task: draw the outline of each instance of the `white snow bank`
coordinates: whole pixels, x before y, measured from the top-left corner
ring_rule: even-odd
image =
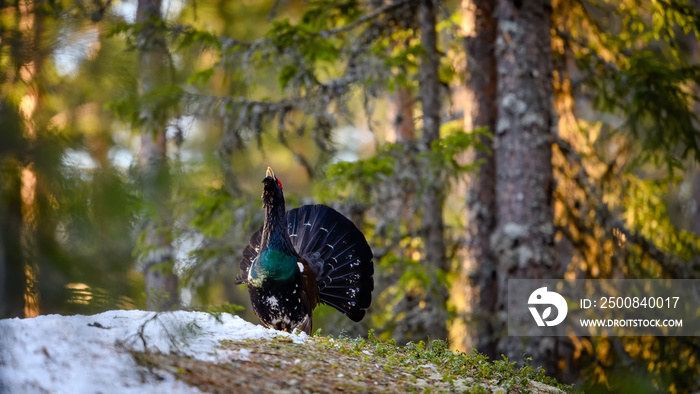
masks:
[[[176,352],[204,361],[225,362],[234,359],[248,359],[248,351],[225,351],[218,346],[221,340],[270,339],[280,336],[289,336],[297,343],[306,340],[306,334],[292,335],[249,323],[236,316],[221,313],[221,323],[208,313],[179,311],[159,314],[154,320],[155,312],[116,310],[90,316],[70,316],[48,315],[27,319],[0,319],[0,393],[152,393],[199,393],[199,390],[177,380],[167,371],[157,371],[159,378],[137,365],[127,350],[144,350],[144,341],[148,349],[165,353]]]

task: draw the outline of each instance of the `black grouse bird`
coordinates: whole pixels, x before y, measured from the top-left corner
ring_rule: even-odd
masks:
[[[306,205],[286,212],[282,185],[269,166],[263,182],[262,198],[265,215],[263,227],[251,236],[249,244],[244,250],[240,266],[242,273],[236,280],[237,284],[247,283],[253,309],[265,327],[291,332],[296,329],[311,334],[313,310],[319,302],[332,306],[356,322],[361,320],[370,304],[373,287],[373,254],[363,234],[351,221],[335,210],[325,205]]]

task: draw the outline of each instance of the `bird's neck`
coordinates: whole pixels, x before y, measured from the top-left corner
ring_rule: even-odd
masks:
[[[261,237],[260,252],[258,256],[253,263],[249,273],[248,280],[251,285],[259,287],[264,285],[265,281],[270,280],[278,282],[282,282],[291,280],[297,271],[297,262],[298,258],[295,252],[287,233],[287,226],[284,205],[272,207],[265,207],[265,220]]]
[[[261,250],[272,249],[281,251],[291,255],[294,254],[287,231],[287,225],[285,215],[285,207],[284,202],[275,206],[265,206],[265,217],[261,239]]]

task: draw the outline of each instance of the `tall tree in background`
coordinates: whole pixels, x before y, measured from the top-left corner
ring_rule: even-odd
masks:
[[[530,1],[526,2],[465,0],[463,4],[467,59],[467,99],[465,114],[465,128],[470,130],[486,126],[493,134],[493,142],[482,136],[483,145],[493,150],[493,155],[488,149],[474,152],[472,160],[482,162],[479,171],[471,176],[467,199],[468,256],[462,269],[472,278],[471,285],[465,288],[471,301],[468,311],[470,334],[465,345],[473,345],[490,356],[497,357],[502,353],[515,358],[525,352],[549,370],[556,369],[555,343],[551,338],[525,345],[517,338],[508,338],[505,333],[507,281],[513,278],[538,278],[557,277],[554,268],[554,236],[552,194],[554,183],[551,159],[551,146],[556,134],[552,96],[551,5],[550,1]]]
[[[169,210],[170,184],[167,153],[166,124],[167,118],[165,110],[154,99],[158,98],[159,90],[166,86],[170,75],[166,61],[167,50],[162,33],[158,28],[161,21],[161,0],[139,0],[136,21],[142,24],[142,28],[138,35],[140,65],[139,70],[139,94],[143,97],[150,96],[153,102],[144,101],[148,105],[140,112],[141,146],[140,157],[141,179],[144,196],[149,212],[149,218],[145,228],[142,247],[145,257],[145,283],[149,309],[165,310],[178,304],[178,281],[174,271],[174,260],[171,230],[172,220]]]
[[[444,96],[442,90],[443,83],[440,79],[440,59],[438,37],[436,30],[437,13],[443,2],[427,0],[404,6],[405,16],[398,18],[400,28],[387,36],[391,37],[390,56],[408,56],[402,61],[396,62],[397,70],[394,100],[397,109],[388,122],[394,133],[387,133],[389,145],[396,147],[392,160],[396,160],[390,191],[379,196],[385,206],[377,215],[382,223],[381,228],[387,223],[394,229],[390,235],[379,230],[380,235],[413,241],[393,249],[399,257],[390,271],[387,285],[377,287],[397,290],[395,282],[404,282],[401,299],[392,310],[393,317],[389,323],[393,337],[400,343],[437,338],[446,338],[448,319],[446,274],[449,270],[444,233],[443,206],[448,186],[443,169],[426,159],[437,152],[435,144],[440,141],[441,115]],[[422,133],[419,139],[415,138],[412,86],[417,87],[416,100],[422,104]],[[421,54],[414,58],[406,54]]]
[[[120,172],[89,171],[89,161],[69,164],[71,153],[91,151],[90,142],[86,142],[93,126],[110,129],[109,122],[95,122],[92,109],[103,106],[90,101],[89,91],[97,84],[104,83],[109,89],[102,89],[95,95],[105,102],[116,78],[81,78],[58,70],[71,61],[59,56],[87,32],[97,31],[95,24],[105,12],[71,2],[37,1],[33,2],[4,2],[0,7],[5,18],[0,22],[2,59],[0,103],[3,129],[0,145],[1,244],[0,251],[1,290],[0,313],[6,317],[35,315],[41,313],[90,313],[121,301],[123,306],[133,305],[127,295],[130,285],[126,273],[132,268],[131,255],[133,247],[129,209],[124,210],[127,199]],[[82,70],[77,61],[74,71],[103,75],[104,69],[86,67]],[[86,44],[79,49],[97,56]],[[110,236],[95,238],[111,231]]]
[[[54,38],[50,36],[50,27],[59,12],[59,7],[49,2],[36,2],[19,7],[24,21],[33,21],[26,26],[31,33],[31,62],[25,66],[23,78],[28,88],[20,104],[20,109],[25,117],[26,137],[30,146],[28,159],[24,164],[21,174],[22,182],[22,205],[23,217],[22,248],[28,275],[28,284],[25,299],[25,317],[32,317],[42,313],[57,313],[62,310],[63,302],[69,291],[66,287],[66,265],[55,235],[60,224],[51,200],[55,197],[52,182],[60,165],[59,150],[51,150],[47,144],[51,141],[63,145],[49,133],[50,127],[50,120],[55,111],[50,101],[50,88],[56,82],[52,73],[54,68],[50,58]]]
[[[437,0],[421,0],[418,10],[418,23],[421,34],[421,45],[424,50],[419,69],[420,91],[420,98],[422,105],[423,132],[421,142],[423,151],[433,150],[432,144],[440,139],[441,99],[439,72],[440,63],[436,30],[436,12],[438,5]],[[422,203],[423,207],[421,236],[424,246],[423,264],[427,266],[431,277],[440,278],[439,272],[447,272],[449,268],[445,256],[444,227],[442,212],[444,197],[444,185],[437,171],[433,174],[427,173],[422,192]],[[425,304],[406,313],[419,313],[423,315],[424,334],[418,333],[417,337],[447,338],[446,324],[448,319],[446,311],[447,291],[444,285],[436,281],[434,288],[427,291]]]
[[[490,241],[496,223],[495,192],[495,164],[492,139],[485,135],[480,135],[479,138],[485,149],[473,149],[468,160],[481,163],[478,170],[470,174],[466,192],[468,250],[461,267],[461,276],[466,280],[458,288],[469,304],[466,317],[469,323],[465,329],[464,337],[465,341],[461,346],[464,351],[475,346],[479,351],[492,356],[496,355],[494,331],[498,325],[495,312],[498,293],[496,278],[497,268]],[[481,127],[487,127],[490,133],[494,132],[497,117],[496,98],[497,84],[496,61],[494,52],[497,22],[494,16],[495,2],[488,0],[464,0],[462,6],[466,55],[466,77],[465,130],[474,130]]]
[[[395,143],[403,149],[408,151],[414,148],[416,139],[416,126],[415,111],[416,101],[412,81],[400,80],[388,99],[387,122],[390,126],[386,136],[386,143]],[[384,205],[381,215],[386,222],[394,222],[398,221],[408,223],[408,231],[414,231],[412,220],[416,196],[416,191],[412,188],[395,188],[390,199]],[[416,332],[416,328],[421,327],[424,319],[418,306],[422,299],[421,294],[409,294],[394,308],[397,314],[409,312],[405,319],[394,328],[395,337],[401,342],[409,341]],[[392,273],[380,275],[375,275],[375,288],[388,288],[397,281],[398,277]],[[388,52],[390,57],[393,52],[409,46],[414,36],[410,35],[401,39],[393,38]],[[399,167],[410,173],[415,173],[415,164],[412,160],[405,158]],[[410,74],[409,68],[416,66],[407,62],[398,65],[400,75],[406,75]],[[417,22],[415,16],[411,11],[411,16],[403,20],[406,26],[415,26]],[[412,250],[408,249],[403,251],[404,255],[410,254]],[[393,233],[399,232],[394,226]],[[420,331],[425,334],[424,330]]]
[[[20,174],[21,184],[21,203],[22,220],[21,235],[22,255],[27,279],[25,293],[25,317],[32,317],[38,315],[40,310],[40,303],[46,301],[51,302],[50,294],[41,294],[43,290],[52,289],[47,283],[41,283],[37,280],[40,275],[49,282],[57,279],[47,272],[49,267],[44,270],[40,270],[39,241],[38,231],[44,230],[37,224],[40,219],[39,191],[43,189],[38,187],[38,182],[43,181],[38,173],[35,160],[28,160],[23,163]],[[35,149],[45,120],[39,115],[44,104],[45,92],[44,70],[46,53],[43,43],[44,23],[44,10],[36,4],[27,4],[17,7],[19,21],[19,31],[28,38],[26,44],[29,49],[28,62],[24,64],[20,76],[28,88],[21,99],[19,109],[24,118],[25,130],[25,137],[29,144],[31,149]]]
[[[0,121],[4,128],[0,136],[0,283],[0,317],[10,317],[25,316],[25,293],[27,289],[27,272],[22,246],[23,217],[22,208],[22,187],[21,168],[27,153],[28,143],[24,117],[19,108],[21,98],[15,91],[22,83],[19,71],[30,62],[31,51],[21,51],[21,48],[31,48],[30,43],[22,33],[22,29],[19,5],[2,4],[0,11],[9,16],[0,33],[0,50],[4,53],[13,53],[18,55],[6,58],[0,71],[1,81],[4,88],[0,97]]]
[[[491,244],[498,266],[498,312],[504,322],[507,309],[507,280],[515,278],[536,279],[554,277],[554,233],[552,195],[554,185],[551,148],[556,132],[556,122],[553,118],[552,72],[553,62],[551,47],[551,0],[539,0],[516,2],[509,0],[499,0],[495,10],[498,20],[495,54],[497,73],[497,105],[498,117],[495,125],[494,138],[496,221]],[[522,348],[548,370],[556,369],[558,358],[551,340],[542,338]],[[503,337],[496,346],[497,352],[514,355],[521,339]]]
[[[640,13],[629,9],[629,3],[557,2],[556,24],[550,22],[552,7],[548,2],[504,2],[497,3],[498,35],[493,42],[497,67],[497,119],[494,124],[495,208],[496,231],[479,222],[478,210],[470,208],[481,233],[471,239],[471,259],[481,254],[477,241],[487,233],[498,267],[499,281],[484,293],[483,278],[488,276],[488,260],[466,267],[474,272],[476,294],[484,296],[498,288],[497,305],[484,305],[478,297],[472,305],[472,311],[490,313],[494,306],[499,321],[505,321],[505,294],[508,278],[543,278],[548,277],[607,278],[612,276],[685,278],[697,267],[697,238],[675,228],[666,215],[666,208],[659,195],[669,184],[652,179],[682,166],[678,154],[697,153],[697,121],[691,111],[693,96],[686,86],[696,86],[697,65],[689,65],[679,52],[676,34],[680,28],[689,33],[699,20],[697,10],[683,1],[653,2]],[[645,385],[664,388],[664,381],[679,381],[679,373],[667,364],[664,357],[652,354],[641,356],[637,349],[649,339],[626,340],[623,352],[616,341],[581,338],[539,338],[528,343],[505,338],[504,325],[490,327],[476,316],[477,338],[470,341],[494,357],[503,353],[514,359],[524,353],[534,357],[536,363],[571,380],[578,371],[572,363],[585,364],[588,359],[596,360],[595,377],[588,380],[604,386],[611,381],[624,382],[617,374],[628,365],[649,362],[655,366],[653,374],[635,366],[636,373],[650,375]],[[693,342],[679,343],[661,338],[654,342],[665,349],[693,348]],[[479,4],[467,3],[465,20],[477,20],[486,14],[479,12]],[[553,116],[553,84],[557,89],[557,110],[563,120]],[[603,113],[618,122],[587,123],[605,118]],[[554,259],[555,220],[559,257]],[[468,67],[468,88],[475,94],[474,84]],[[477,183],[476,194],[490,190]],[[481,346],[491,338],[496,347]],[[467,46],[470,58],[478,51]],[[645,168],[651,159],[657,167]],[[660,162],[667,164],[664,170],[657,169]],[[473,123],[468,110],[466,124]],[[559,184],[554,187],[553,169]],[[482,55],[472,62],[485,61]],[[552,76],[554,60],[558,67]],[[670,237],[657,237],[660,231]],[[552,208],[556,197],[556,216]],[[619,20],[634,21],[628,25]],[[552,31],[556,41],[551,45]],[[555,131],[564,124],[563,132]]]
[[[0,135],[0,318],[24,316],[25,301],[24,297],[27,283],[25,266],[23,261],[20,236],[22,227],[21,194],[21,183],[18,153],[26,150],[26,141],[23,136],[23,128],[18,107],[12,104],[10,97],[2,96],[0,104],[0,121],[3,125],[3,131]],[[6,42],[3,36],[2,43]]]

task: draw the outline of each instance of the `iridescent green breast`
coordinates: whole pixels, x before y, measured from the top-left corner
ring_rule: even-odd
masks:
[[[254,286],[259,287],[266,281],[280,282],[293,280],[295,274],[298,270],[297,257],[275,249],[265,249],[253,262],[250,268],[248,278],[248,282]]]

